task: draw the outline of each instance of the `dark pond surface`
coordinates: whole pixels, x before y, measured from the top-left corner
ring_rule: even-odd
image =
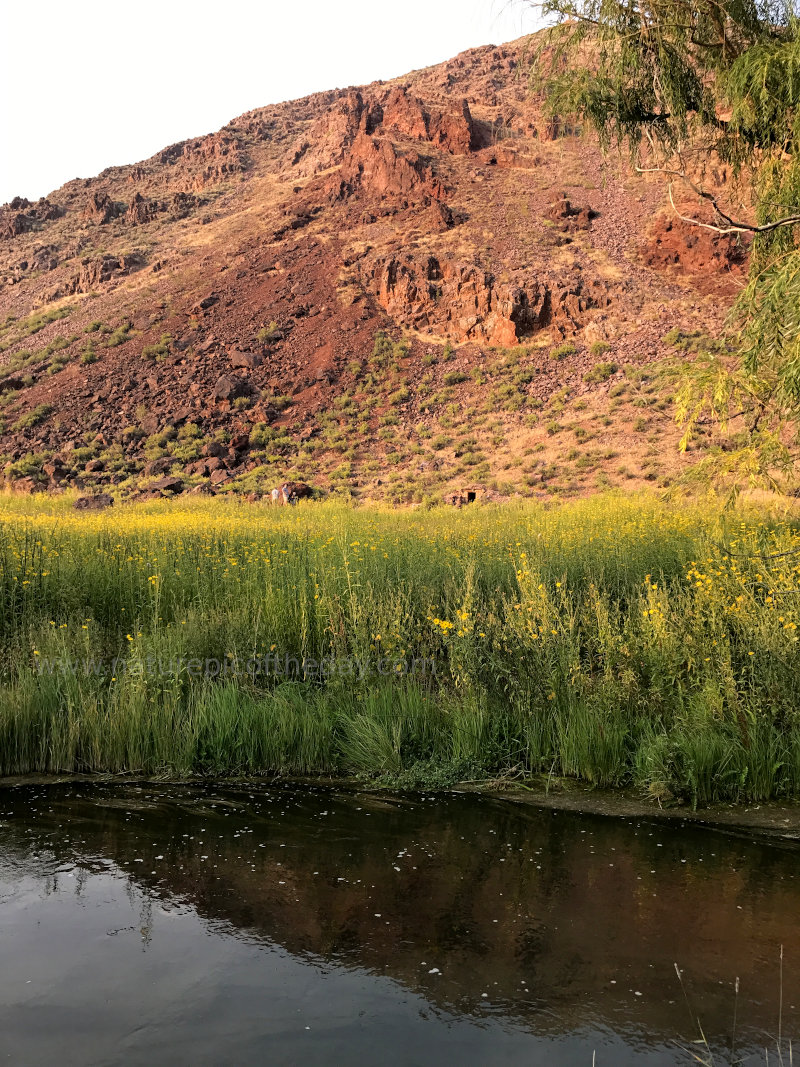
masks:
[[[606,1065],[690,1063],[689,1044],[697,1035],[673,965],[683,968],[688,997],[722,1063],[728,1061],[736,976],[740,977],[737,1044],[747,1063],[764,1063],[764,1045],[771,1041],[770,1062],[777,1062],[780,945],[784,944],[783,1033],[796,1036],[800,1003],[800,851],[703,829],[539,811],[477,796],[379,798],[299,788],[116,787],[79,785],[13,788],[0,793],[0,1062],[19,1064],[440,1064],[557,1064]]]

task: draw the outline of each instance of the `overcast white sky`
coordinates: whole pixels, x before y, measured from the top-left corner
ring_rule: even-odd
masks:
[[[214,131],[245,110],[327,89],[385,79],[444,60],[471,46],[507,41],[536,29],[536,16],[523,0],[263,0],[249,3],[244,0],[140,0],[129,6],[110,0],[44,0],[27,4],[7,0],[0,6],[5,44],[0,73],[0,204],[18,195],[36,199],[75,177],[91,177],[109,165],[133,163],[176,141]]]

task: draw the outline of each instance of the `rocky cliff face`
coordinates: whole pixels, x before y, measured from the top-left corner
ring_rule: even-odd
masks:
[[[134,166],[110,168],[95,178],[74,180],[35,204],[19,197],[0,209],[0,449],[6,480],[33,488],[117,485],[124,491],[259,490],[290,474],[358,492],[412,500],[464,479],[502,482],[509,491],[546,492],[557,435],[547,431],[546,411],[565,392],[598,415],[629,368],[666,354],[661,338],[674,328],[714,332],[746,261],[747,251],[670,219],[661,186],[603,161],[596,146],[543,114],[525,79],[529,40],[498,47],[486,46],[396,81],[323,93],[244,114],[217,133],[175,144]],[[642,443],[627,427],[605,449],[644,463]],[[593,370],[602,352],[609,377]],[[518,464],[525,450],[543,459]],[[224,453],[203,454],[210,443]]]
[[[537,277],[528,272],[521,272],[511,281],[500,281],[491,273],[472,264],[458,262],[451,257],[406,254],[380,257],[371,264],[365,275],[367,285],[393,320],[411,329],[446,337],[456,342],[481,342],[491,346],[515,346],[522,337],[529,337],[549,327],[555,327],[563,334],[572,333],[583,324],[591,309],[608,307],[612,301],[609,284],[595,277],[586,284],[578,272],[571,278],[552,276]]]

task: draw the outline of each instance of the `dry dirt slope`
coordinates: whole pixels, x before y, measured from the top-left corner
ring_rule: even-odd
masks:
[[[396,502],[434,500],[470,484],[499,495],[585,492],[602,485],[669,481],[680,467],[671,412],[674,363],[687,334],[714,334],[742,276],[741,250],[671,223],[660,183],[644,181],[617,159],[604,164],[595,145],[564,123],[547,122],[527,83],[531,38],[500,46],[485,46],[396,81],[325,93],[247,113],[212,135],[168,147],[147,161],[71,182],[35,204],[19,198],[0,209],[0,458],[5,480],[21,489],[115,486],[117,492],[265,491],[286,478]]]

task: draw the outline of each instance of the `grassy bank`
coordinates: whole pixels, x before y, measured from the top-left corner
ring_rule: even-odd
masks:
[[[661,797],[680,794],[697,803],[800,795],[800,555],[772,555],[800,548],[800,524],[745,511],[725,517],[716,506],[666,505],[648,497],[606,497],[550,508],[528,505],[425,512],[365,511],[327,504],[275,510],[228,502],[158,503],[94,514],[73,513],[67,501],[0,497],[0,775],[71,770],[163,774],[304,773],[364,774],[410,785],[542,772],[612,786],[625,783]]]

